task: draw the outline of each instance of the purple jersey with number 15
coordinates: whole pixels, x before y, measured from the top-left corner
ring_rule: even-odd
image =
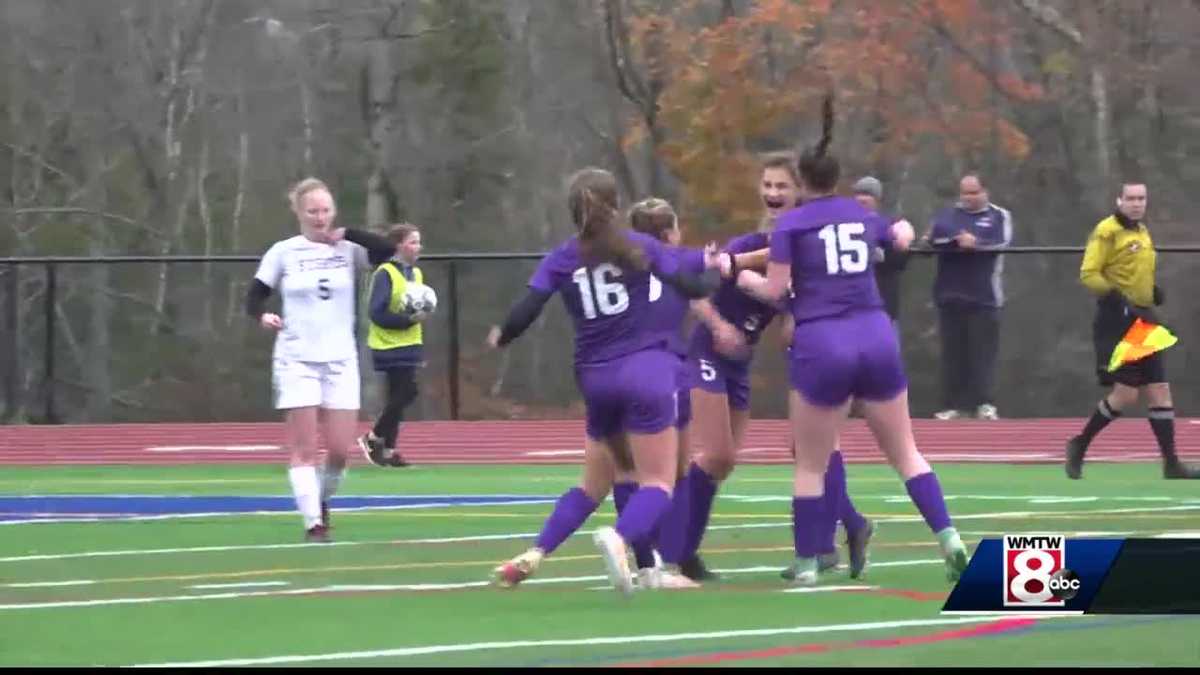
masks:
[[[816,198],[780,216],[771,238],[770,262],[790,264],[793,295],[790,308],[796,323],[791,350],[790,379],[793,387],[813,404],[839,406],[852,396],[874,401],[891,399],[907,387],[895,331],[885,312],[872,270],[874,247],[892,248],[889,222],[850,199],[835,196]]]
[[[779,216],[770,243],[770,261],[778,263],[790,263],[793,296],[791,310],[797,323],[838,315],[855,310],[882,308],[883,304],[871,269],[874,247],[891,248],[890,225],[877,214],[866,209],[850,198],[832,196],[814,199]]]

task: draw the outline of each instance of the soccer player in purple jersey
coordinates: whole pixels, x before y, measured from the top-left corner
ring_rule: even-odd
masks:
[[[650,302],[655,311],[650,318],[651,329],[661,331],[664,343],[679,360],[677,411],[675,426],[679,435],[679,471],[681,476],[687,456],[687,427],[691,416],[689,398],[690,381],[683,367],[686,350],[681,328],[689,307],[689,300],[673,288],[652,276],[650,280]],[[582,524],[588,513],[572,509],[572,500],[565,494],[547,520],[535,546],[495,568],[493,575],[497,585],[512,588],[535,573],[545,556],[549,555]],[[623,435],[607,439],[614,453],[612,458],[599,454],[590,456],[581,486],[598,504],[611,490],[618,514],[622,513],[630,498],[638,490],[637,477],[629,455],[627,438]],[[682,236],[674,209],[664,199],[648,198],[630,207],[629,221],[634,230],[651,236],[673,247],[679,245]],[[638,568],[638,583],[641,588],[687,588],[697,586],[689,579],[662,568],[654,548],[659,536],[652,535],[632,545]],[[718,347],[732,354],[745,345],[738,330],[717,317],[711,329],[718,338]],[[703,273],[705,265],[703,253],[699,250],[671,248],[671,252],[678,256],[681,270],[693,274]],[[677,488],[672,495],[672,512],[686,508],[686,492]],[[664,531],[661,536],[667,540],[659,546],[672,546],[671,532]],[[691,307],[709,303],[707,299],[691,300]]]
[[[662,550],[665,561],[693,580],[713,579],[716,575],[707,569],[698,552],[719,486],[733,471],[749,419],[750,398],[749,375],[754,345],[779,311],[776,303],[760,301],[737,288],[735,274],[719,288],[712,302],[712,311],[741,330],[750,348],[730,358],[713,349],[713,334],[703,325],[697,327],[690,342],[689,365],[692,372],[692,401],[695,434],[704,441],[704,451],[692,461],[679,488],[688,492],[688,509],[682,522],[670,516],[664,526],[664,533],[681,532],[682,542],[677,546],[665,545]],[[793,153],[779,152],[766,155],[762,161],[759,192],[765,210],[760,231],[735,237],[724,249],[735,273],[737,267],[765,266],[770,229],[779,215],[795,207],[799,201],[797,158]],[[836,451],[831,455],[826,479],[831,500],[820,553],[821,570],[834,568],[839,563],[834,540],[838,519],[845,524],[850,561],[850,575],[856,579],[865,567],[873,525],[858,513],[849,498],[841,452]]]
[[[494,347],[504,347],[530,326],[554,292],[560,294],[575,331],[575,375],[585,403],[586,425],[584,485],[564,493],[539,537],[538,547],[550,551],[581,525],[607,495],[615,444],[626,436],[639,488],[630,498],[614,527],[600,527],[593,535],[613,587],[628,595],[633,589],[627,554],[628,546],[650,536],[670,504],[678,463],[678,437],[675,429],[678,357],[670,352],[661,330],[654,325],[651,286],[654,277],[690,298],[704,298],[713,287],[698,276],[682,271],[679,257],[654,238],[619,227],[617,189],[612,173],[590,167],[576,173],[569,182],[568,206],[579,233],[547,254],[530,280],[528,294],[512,308],[503,326],[492,329],[487,342]],[[714,255],[704,255],[706,268],[718,264]]]
[[[823,133],[818,145],[802,154],[799,164],[803,205],[778,217],[771,239],[767,276],[746,269],[739,272],[739,285],[764,301],[773,302],[787,297],[790,280],[793,296],[789,304],[795,323],[791,350],[789,407],[796,449],[793,492],[793,519],[795,584],[810,585],[817,583],[819,549],[825,508],[823,477],[852,397],[858,398],[876,441],[905,483],[911,499],[937,538],[945,561],[948,579],[956,580],[967,566],[968,552],[950,519],[938,479],[915,445],[909,413],[906,380],[895,331],[887,315],[870,269],[872,246],[905,249],[914,237],[910,226],[887,223],[852,200],[834,194],[840,174],[839,162],[827,152],[833,125],[832,99],[827,98],[823,108]]]

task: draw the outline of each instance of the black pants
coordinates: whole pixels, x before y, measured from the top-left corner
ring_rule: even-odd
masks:
[[[399,425],[403,418],[403,410],[414,401],[418,393],[418,389],[415,376],[416,366],[397,366],[384,372],[386,380],[386,402],[384,408],[373,429],[375,436],[383,439],[385,447],[395,449]]]
[[[942,356],[943,404],[945,409],[970,411],[985,403],[992,403],[999,338],[999,310],[995,308],[948,304],[939,306],[939,331],[941,340]]]

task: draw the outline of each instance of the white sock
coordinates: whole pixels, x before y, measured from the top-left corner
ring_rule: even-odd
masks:
[[[310,529],[321,522],[321,488],[316,467],[312,466],[291,466],[289,470],[289,476],[298,509],[304,520],[306,530]]]
[[[343,466],[338,469],[333,469],[327,463],[321,472],[321,502],[326,501],[335,494],[336,494],[347,471],[347,467]]]

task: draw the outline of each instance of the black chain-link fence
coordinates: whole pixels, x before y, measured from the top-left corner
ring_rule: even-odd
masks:
[[[250,257],[0,258],[0,408],[5,422],[74,423],[186,421],[260,421],[277,419],[270,396],[270,357],[273,337],[243,314],[243,297],[257,259]],[[419,380],[423,392],[411,415],[423,419],[466,419],[579,416],[582,410],[572,375],[572,333],[560,304],[556,299],[530,331],[504,352],[487,352],[482,346],[489,325],[500,322],[538,263],[539,254],[456,254],[426,256],[420,264],[440,299],[438,312],[426,326],[427,365]],[[1002,313],[995,402],[1002,417],[1085,416],[1098,397],[1090,332],[1094,301],[1077,281],[1081,249],[1066,247],[1018,247],[1005,254],[1003,279],[1008,303]],[[941,406],[941,379],[936,310],[930,297],[936,256],[918,252],[902,276],[901,339],[910,381],[913,416],[928,416]],[[1166,356],[1177,407],[1183,416],[1200,409],[1200,374],[1192,363],[1200,354],[1200,294],[1191,292],[1199,247],[1160,247],[1159,278],[1169,297],[1161,314],[1181,340]],[[753,371],[753,415],[763,417],[784,417],[787,372],[778,331],[772,326],[759,349]],[[364,415],[377,413],[382,399],[366,346],[359,355],[364,387]],[[365,336],[364,311],[359,311],[358,335]]]

